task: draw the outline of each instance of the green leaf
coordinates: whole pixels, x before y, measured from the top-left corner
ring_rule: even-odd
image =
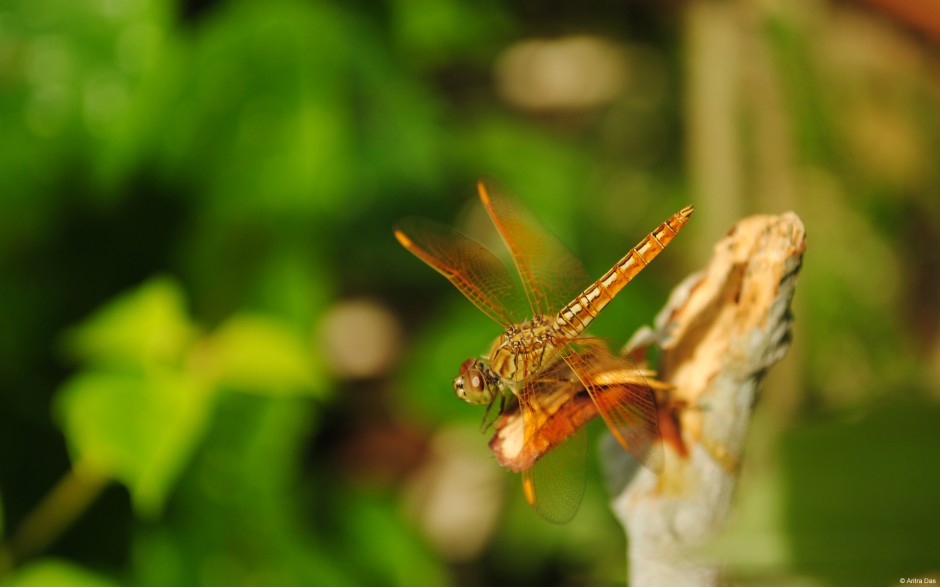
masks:
[[[145,373],[96,371],[82,373],[67,381],[56,398],[56,412],[75,460],[86,460],[122,482],[128,487],[138,513],[145,516],[157,513],[193,450],[206,425],[212,389],[205,383],[189,375],[166,370],[153,369]]]
[[[170,278],[154,278],[132,291],[118,297],[78,326],[66,333],[64,343],[69,354],[84,362],[96,365],[143,365],[172,362],[179,359],[195,331],[184,310],[184,297],[178,284]]]
[[[17,571],[13,576],[3,583],[5,587],[118,587],[118,583],[100,575],[96,574],[64,561],[49,559],[45,559],[31,563]]]
[[[241,314],[229,319],[208,340],[208,348],[221,382],[238,389],[269,395],[287,395],[308,394],[323,387],[316,380],[312,363],[313,351],[288,325],[270,317]]]

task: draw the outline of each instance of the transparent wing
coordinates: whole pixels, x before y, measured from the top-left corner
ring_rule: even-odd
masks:
[[[523,489],[526,500],[538,515],[549,522],[561,524],[570,521],[578,511],[583,498],[586,481],[588,442],[587,428],[582,428],[579,432],[568,438],[522,472]]]
[[[478,191],[484,206],[510,252],[520,276],[531,309],[535,315],[553,316],[576,296],[591,281],[583,267],[561,243],[542,229],[531,215],[514,203],[502,188],[489,179],[481,179],[478,183]]]
[[[621,446],[654,472],[662,471],[663,452],[654,393],[640,371],[626,358],[615,356],[599,340],[582,339],[565,346],[562,352],[564,360],[583,385],[611,433]]]
[[[526,382],[520,395],[520,406],[524,423],[524,451],[534,459],[521,471],[525,499],[540,517],[554,523],[564,523],[572,519],[578,510],[582,500],[586,483],[588,444],[586,428],[576,423],[560,408],[573,399],[581,384],[570,379],[556,369],[544,379]]]
[[[472,302],[492,319],[505,327],[523,320],[525,304],[520,291],[506,267],[482,244],[449,227],[425,219],[407,219],[397,225],[394,232],[396,239],[410,252],[443,275]]]

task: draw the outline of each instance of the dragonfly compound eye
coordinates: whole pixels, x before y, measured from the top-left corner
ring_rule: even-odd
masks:
[[[474,367],[477,359],[473,358],[469,358],[460,364],[458,375],[461,376],[466,375],[467,371]]]
[[[487,404],[491,402],[494,394],[491,389],[485,373],[483,371],[481,362],[477,359],[469,359],[461,364],[459,376],[454,380],[454,388],[457,396],[471,404]]]

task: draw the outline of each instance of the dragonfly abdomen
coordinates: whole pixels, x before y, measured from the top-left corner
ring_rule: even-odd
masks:
[[[554,327],[563,337],[574,338],[581,334],[606,305],[671,242],[686,223],[694,210],[694,206],[688,206],[673,215],[650,233],[633,248],[605,274],[586,289],[558,313]]]

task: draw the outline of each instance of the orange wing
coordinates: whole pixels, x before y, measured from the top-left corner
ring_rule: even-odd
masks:
[[[504,265],[482,244],[449,227],[425,219],[409,219],[399,223],[394,232],[396,239],[409,251],[444,276],[473,303],[493,320],[505,327],[523,321],[525,304],[517,285]]]
[[[522,443],[509,466],[517,465],[521,468],[525,499],[542,518],[555,523],[566,523],[576,514],[582,499],[586,476],[587,435],[582,408],[571,408],[572,402],[589,401],[581,393],[585,391],[619,444],[651,470],[658,472],[662,470],[663,456],[654,394],[640,371],[627,359],[615,356],[598,339],[580,339],[575,343],[569,343],[563,350],[564,361],[542,374],[524,383],[519,394],[519,405],[523,420]],[[505,445],[513,435],[498,431],[497,435],[502,437],[500,450],[510,450]]]
[[[638,369],[627,359],[613,355],[599,340],[581,339],[574,343],[567,344],[562,351],[563,358],[587,391],[611,433],[621,446],[654,472],[661,472],[663,464],[663,452],[654,393]]]
[[[478,182],[478,192],[484,206],[510,252],[519,274],[533,315],[553,316],[576,296],[591,280],[581,264],[562,244],[539,226],[533,217],[512,201],[499,186],[490,180],[482,179]]]

